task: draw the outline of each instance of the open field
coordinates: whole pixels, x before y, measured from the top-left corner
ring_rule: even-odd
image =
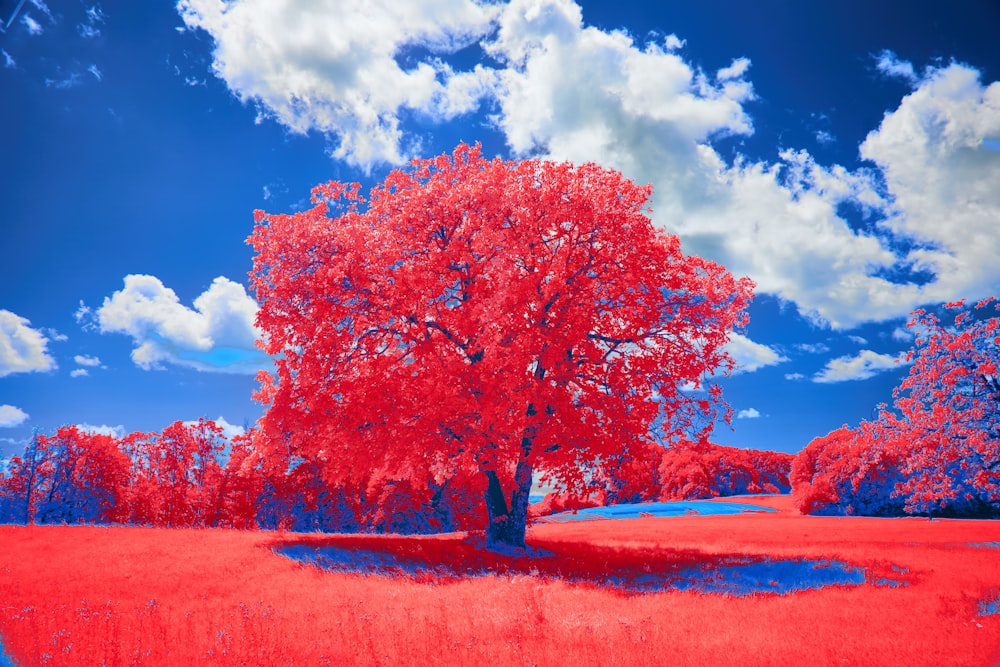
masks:
[[[18,665],[455,665],[1000,665],[1000,521],[807,517],[792,510],[786,497],[743,499],[780,510],[774,513],[538,523],[529,532],[530,547],[549,556],[506,558],[477,552],[461,534],[426,537],[308,535],[224,530],[0,526],[0,637]],[[660,586],[660,591],[637,593],[595,585],[603,573],[626,580],[764,559],[840,561],[863,571],[863,583],[829,586],[782,595],[769,592],[728,595]],[[325,571],[276,554],[273,549],[295,545],[304,548],[331,545],[388,554],[431,565],[411,575],[392,576]],[[500,575],[456,576],[467,571],[499,570]]]

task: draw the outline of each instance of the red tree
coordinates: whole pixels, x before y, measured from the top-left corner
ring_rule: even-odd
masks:
[[[523,545],[533,470],[570,490],[584,488],[608,466],[649,445],[651,423],[662,417],[667,437],[689,437],[691,414],[714,413],[722,398],[714,389],[709,400],[695,401],[678,388],[733,366],[724,346],[733,327],[743,325],[753,285],[747,278],[737,280],[721,266],[681,252],[678,238],[656,231],[642,210],[651,192],[598,165],[486,161],[477,148],[460,145],[455,152],[393,172],[363,200],[357,184],[330,183],[313,189],[314,208],[294,215],[258,214],[250,242],[256,251],[252,280],[261,308],[258,318],[267,351],[275,357],[276,377],[263,373],[259,398],[270,406],[261,424],[271,444],[321,466],[326,484],[364,488],[404,482],[417,489],[461,478],[484,499],[489,545]],[[706,438],[712,420],[707,420],[695,438]]]
[[[189,425],[179,421],[172,424],[159,433],[131,433],[123,440],[123,446],[133,463],[127,501],[130,522],[147,525],[166,526],[205,526],[214,524],[221,509],[222,465],[221,461],[226,442],[220,427],[212,421],[202,419]]]
[[[993,299],[986,299],[969,310],[962,301],[946,304],[944,308],[960,310],[952,323],[946,325],[930,312],[916,311],[908,325],[916,331],[915,346],[909,357],[914,363],[908,375],[894,392],[894,412],[882,404],[876,419],[862,423],[856,430],[844,427],[812,442],[797,456],[792,473],[793,490],[803,512],[850,513],[888,515],[907,513],[1000,516],[1000,382],[997,375],[1000,362],[1000,317],[988,317]]]

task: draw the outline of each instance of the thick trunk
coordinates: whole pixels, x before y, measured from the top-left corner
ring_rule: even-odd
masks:
[[[488,547],[501,549],[505,547],[521,548],[525,547],[525,538],[530,490],[532,482],[532,464],[523,456],[516,466],[514,484],[509,505],[496,473],[490,470],[485,471],[488,482],[485,497],[489,521],[486,534]]]

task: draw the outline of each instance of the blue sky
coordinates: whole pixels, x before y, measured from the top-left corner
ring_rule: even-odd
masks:
[[[1000,271],[1000,49],[995,44],[1000,8],[995,2],[729,2],[665,3],[552,0],[363,2],[298,0],[190,0],[162,3],[1,0],[0,5],[0,203],[0,458],[18,451],[35,427],[47,433],[68,422],[121,431],[158,430],[174,421],[221,417],[236,430],[262,414],[250,397],[256,369],[269,363],[253,348],[255,302],[246,291],[253,209],[288,213],[304,206],[311,186],[330,179],[375,182],[408,158],[449,152],[459,141],[481,142],[487,155],[601,162],[655,188],[653,222],[682,237],[684,250],[717,260],[759,284],[749,327],[731,348],[743,371],[722,383],[738,418],[715,433],[717,443],[795,452],[817,435],[870,416],[907,371],[894,361],[909,348],[905,315],[916,307],[997,293]]]

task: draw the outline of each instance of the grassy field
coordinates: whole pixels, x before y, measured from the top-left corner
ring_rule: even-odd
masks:
[[[17,665],[575,665],[1000,665],[1000,522],[980,521],[808,517],[799,515],[783,496],[745,500],[779,509],[775,513],[539,523],[529,531],[532,556],[502,557],[478,551],[463,534],[426,537],[305,535],[285,533],[130,528],[0,526],[0,638]],[[840,562],[863,574],[858,582],[782,594],[760,590],[726,594],[677,589],[691,571],[710,573],[734,565],[770,562],[776,578],[800,570],[772,566],[803,561]],[[328,571],[275,553],[290,548],[318,553],[330,547],[382,555],[398,574]]]

